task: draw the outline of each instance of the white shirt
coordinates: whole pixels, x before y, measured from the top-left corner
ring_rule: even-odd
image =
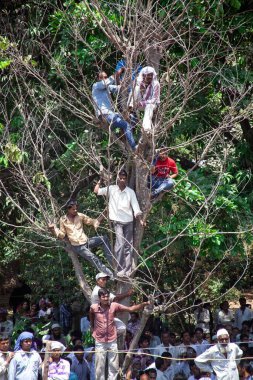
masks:
[[[196,352],[197,356],[201,354],[205,351],[210,347],[210,343],[206,340],[203,339],[201,343],[197,341],[194,345],[195,346],[193,346]]]
[[[240,329],[242,328],[242,322],[253,319],[252,310],[247,307],[246,307],[243,312],[241,309],[242,308],[237,309],[235,313],[235,327],[236,327]]]
[[[226,313],[222,310],[219,310],[217,314],[217,324],[222,324],[224,325],[229,324],[233,324],[234,320],[234,315],[232,311],[233,310],[228,309],[228,313]]]
[[[153,348],[152,350],[154,354],[154,355],[158,356],[162,356],[160,355],[164,354],[162,353],[167,351],[168,352],[172,355],[172,359],[178,358],[178,346],[173,346],[169,344],[168,348],[167,346],[166,348],[162,342],[161,344]]]
[[[8,375],[7,373],[8,365],[10,364],[6,364],[6,356],[7,352],[6,354],[1,352],[0,353],[0,380],[6,380],[8,379]]]
[[[133,213],[135,217],[142,214],[134,190],[126,186],[124,190],[121,191],[118,185],[111,185],[108,187],[100,188],[98,191],[98,195],[105,195],[106,197],[108,191],[109,199],[109,216],[110,220],[119,222],[124,223],[129,223],[133,221]]]
[[[95,304],[99,303],[98,291],[102,288],[97,285],[96,285],[93,290],[91,296],[91,304]],[[113,301],[116,296],[112,293],[110,292],[109,298],[110,302],[114,302]]]
[[[146,370],[153,368],[156,369],[157,373],[157,375],[156,380],[167,380],[167,378],[165,376],[165,372],[162,371],[156,368],[155,363],[152,363],[151,365],[146,368]]]
[[[241,349],[237,345],[233,343],[228,343],[228,349],[227,358],[220,352],[217,344],[211,347],[202,354],[195,359],[195,364],[199,367],[201,371],[210,373],[215,372],[218,380],[239,380],[239,376],[237,368],[237,364],[236,359],[240,359],[243,353]]]

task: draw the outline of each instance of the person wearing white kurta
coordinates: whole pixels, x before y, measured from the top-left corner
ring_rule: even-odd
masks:
[[[246,299],[243,297],[242,296],[239,300],[240,304],[240,308],[236,310],[235,315],[235,324],[233,325],[239,329],[243,328],[242,327],[242,323],[245,321],[250,321],[253,317],[252,310],[246,306]]]
[[[237,367],[237,362],[241,357],[243,353],[241,349],[234,343],[229,343],[229,335],[226,329],[219,329],[217,335],[218,343],[207,350],[196,358],[195,361],[196,365],[200,368],[201,372],[206,372],[210,373],[215,372],[218,380],[239,380],[239,375]]]

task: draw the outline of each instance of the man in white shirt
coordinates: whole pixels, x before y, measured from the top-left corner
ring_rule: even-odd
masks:
[[[9,352],[10,344],[9,338],[6,336],[2,335],[1,337],[0,335],[0,380],[7,380],[8,378],[8,369],[10,362],[14,355],[14,353],[13,352]]]
[[[195,328],[199,327],[202,328],[204,333],[210,333],[210,311],[207,309],[203,307],[203,303],[201,299],[199,299],[195,301],[196,308],[194,311],[194,315],[196,323]]]
[[[230,342],[229,334],[226,329],[221,329],[217,331],[217,337],[218,343],[207,350],[195,359],[196,365],[200,368],[201,372],[205,372],[210,373],[215,372],[217,380],[239,380],[239,376],[237,366],[237,362],[241,357],[243,353],[241,349],[235,344]]]
[[[235,315],[235,326],[241,330],[242,326],[242,322],[246,321],[250,321],[253,317],[252,312],[252,310],[246,306],[246,298],[244,297],[239,298],[240,308],[236,310]]]
[[[195,342],[194,347],[194,348],[196,352],[197,356],[201,354],[210,347],[210,345],[208,341],[203,338],[203,329],[199,327],[195,329],[196,344]]]
[[[94,192],[98,195],[109,196],[109,219],[113,222],[116,238],[114,252],[118,277],[130,276],[132,272],[133,252],[133,223],[134,217],[138,219],[143,226],[145,224],[141,218],[142,214],[134,191],[126,185],[127,181],[127,174],[125,170],[121,170],[118,175],[117,180],[117,185],[111,185],[107,187],[100,188],[100,181],[95,185]]]
[[[178,351],[177,347],[179,346],[175,346],[171,345],[170,333],[167,331],[163,331],[161,335],[161,339],[162,343],[161,344],[154,347],[153,351],[155,358],[156,356],[160,356],[165,352],[169,352],[172,356],[174,359],[178,357]]]

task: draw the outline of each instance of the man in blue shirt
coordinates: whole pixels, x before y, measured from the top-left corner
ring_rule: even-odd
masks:
[[[111,94],[117,94],[120,88],[120,85],[116,85],[114,77],[112,76],[108,78],[107,74],[103,71],[98,74],[98,82],[94,83],[92,89],[92,97],[94,101],[97,115],[106,119],[107,122],[114,128],[118,128],[123,130],[125,134],[127,140],[132,150],[135,151],[137,146],[132,133],[132,126],[126,121],[123,118],[120,114],[116,112],[114,103],[112,101]]]

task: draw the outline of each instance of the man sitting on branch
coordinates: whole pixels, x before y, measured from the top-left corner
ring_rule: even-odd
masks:
[[[92,253],[90,249],[100,246],[102,246],[105,256],[112,267],[112,255],[109,240],[107,236],[97,236],[90,238],[88,238],[84,231],[84,225],[92,225],[96,230],[101,222],[97,219],[93,219],[84,214],[77,212],[77,202],[74,200],[70,200],[67,204],[67,214],[60,218],[60,228],[57,228],[53,223],[48,226],[50,230],[57,238],[62,239],[66,238],[69,246],[73,252],[81,256],[88,261],[98,270],[107,274],[108,276],[113,277],[112,271],[105,266],[96,255]]]

